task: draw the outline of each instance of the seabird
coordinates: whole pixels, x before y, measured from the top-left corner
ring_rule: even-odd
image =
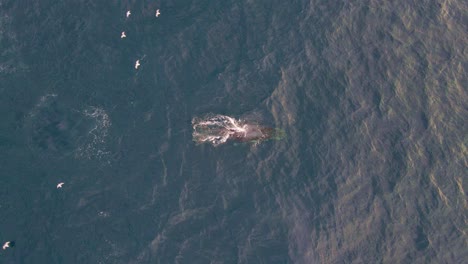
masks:
[[[159,17],[160,13],[160,9],[157,9],[156,12],[155,16],[158,17]]]
[[[125,32],[123,31],[121,34],[121,38],[125,38],[126,36]]]
[[[127,19],[131,14],[130,10],[128,10],[126,14]]]
[[[4,249],[2,250],[5,250],[10,247],[10,243],[12,242],[8,241],[6,242],[5,242],[2,248]]]
[[[61,183],[57,184],[57,189],[62,188],[62,187],[64,184],[64,182],[59,182]]]
[[[140,62],[138,59],[135,64],[135,69],[138,69],[139,65],[140,67]]]

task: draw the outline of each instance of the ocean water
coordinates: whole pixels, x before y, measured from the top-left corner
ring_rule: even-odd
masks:
[[[0,209],[0,242],[15,241],[15,247],[0,251],[0,263],[464,263],[468,259],[467,142],[468,97],[467,92],[467,3],[459,0],[433,1],[382,1],[260,0],[220,1],[209,0],[133,1],[24,1],[0,0]],[[284,131],[285,138],[254,143],[228,141],[218,146],[193,142],[192,120],[218,114]],[[133,67],[137,59],[142,63],[138,70]],[[60,181],[65,183],[62,189],[55,188]],[[162,16],[153,15],[159,7]],[[123,30],[128,38],[119,38]]]

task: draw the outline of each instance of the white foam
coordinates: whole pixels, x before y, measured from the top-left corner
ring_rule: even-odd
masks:
[[[109,128],[111,125],[111,121],[106,111],[101,108],[95,107],[90,107],[82,112],[84,115],[92,120],[93,127],[89,131],[85,141],[77,150],[77,155],[82,157],[91,158],[95,157],[98,158],[102,158],[110,153],[109,151],[106,151],[106,140],[108,133]]]

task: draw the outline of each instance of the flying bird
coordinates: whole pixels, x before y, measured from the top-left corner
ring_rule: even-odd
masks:
[[[129,9],[126,13],[126,17],[128,18],[131,14],[130,10]]]
[[[139,69],[138,68],[140,65],[140,60],[137,60],[135,64],[135,69]]]
[[[157,9],[156,12],[155,16],[158,17],[160,17],[158,16],[162,13],[160,13],[160,9]]]
[[[121,38],[126,38],[126,35],[124,31],[121,33]]]
[[[62,187],[64,184],[64,182],[59,182],[61,183],[57,184],[56,188],[58,189],[62,188]]]
[[[8,241],[6,242],[5,242],[2,248],[4,249],[2,250],[5,250],[11,246],[13,246],[12,241]]]

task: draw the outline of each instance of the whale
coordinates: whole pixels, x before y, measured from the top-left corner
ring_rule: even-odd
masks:
[[[197,118],[192,119],[193,131],[193,139],[197,144],[210,143],[215,146],[231,141],[242,142],[251,142],[256,144],[260,142],[272,139],[277,140],[284,138],[285,134],[283,130],[259,125],[253,122],[249,122],[242,120],[238,120],[228,116],[220,115],[213,116],[209,116],[201,119]]]
[[[234,140],[242,142],[257,141],[266,140],[270,138],[271,138],[274,133],[274,129],[272,128],[264,127],[260,127],[253,125],[245,125],[244,127],[244,131],[237,131],[232,134],[231,138]]]

